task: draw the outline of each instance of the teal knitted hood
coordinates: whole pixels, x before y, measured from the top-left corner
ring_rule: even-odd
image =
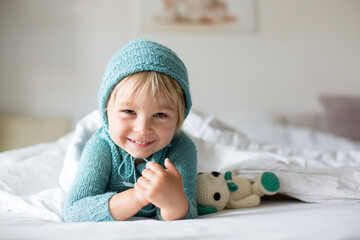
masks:
[[[118,82],[125,77],[134,73],[145,71],[154,71],[166,74],[178,81],[184,92],[186,97],[186,106],[185,117],[187,116],[191,108],[192,104],[189,86],[187,69],[179,57],[170,49],[158,43],[144,39],[137,39],[130,42],[118,51],[114,55],[110,60],[105,70],[101,87],[98,96],[98,101],[100,113],[104,123],[108,128],[108,122],[106,112],[106,105],[109,97],[113,89]]]

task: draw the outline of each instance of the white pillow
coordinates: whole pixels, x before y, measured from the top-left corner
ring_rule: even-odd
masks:
[[[65,157],[62,171],[59,177],[59,184],[64,191],[68,192],[71,186],[75,176],[78,166],[83,148],[84,148],[87,142],[91,137],[102,125],[102,121],[99,112],[96,110],[89,114],[79,122],[76,126],[74,134],[68,145]]]

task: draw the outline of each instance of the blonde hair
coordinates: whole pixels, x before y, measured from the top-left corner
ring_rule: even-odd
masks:
[[[153,71],[143,71],[136,73],[132,74],[124,78],[116,84],[109,97],[106,105],[107,107],[115,102],[117,92],[120,87],[125,86],[129,87],[130,90],[127,96],[123,96],[127,101],[131,99],[135,101],[141,101],[144,96],[149,92],[152,94],[155,99],[158,99],[161,93],[165,98],[165,100],[169,102],[174,106],[176,106],[176,110],[178,115],[178,118],[176,126],[176,133],[180,133],[183,122],[185,118],[185,110],[186,106],[185,99],[185,95],[183,90],[177,81],[171,77],[165,74]]]

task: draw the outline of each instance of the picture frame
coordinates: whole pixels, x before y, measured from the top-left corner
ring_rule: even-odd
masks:
[[[194,33],[250,33],[255,31],[255,0],[137,0],[137,19],[140,32],[163,32]]]

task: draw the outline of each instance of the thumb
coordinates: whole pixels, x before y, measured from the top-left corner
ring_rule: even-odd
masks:
[[[168,172],[173,173],[178,173],[178,171],[174,164],[168,159],[170,158],[166,158],[164,164],[165,167]]]

